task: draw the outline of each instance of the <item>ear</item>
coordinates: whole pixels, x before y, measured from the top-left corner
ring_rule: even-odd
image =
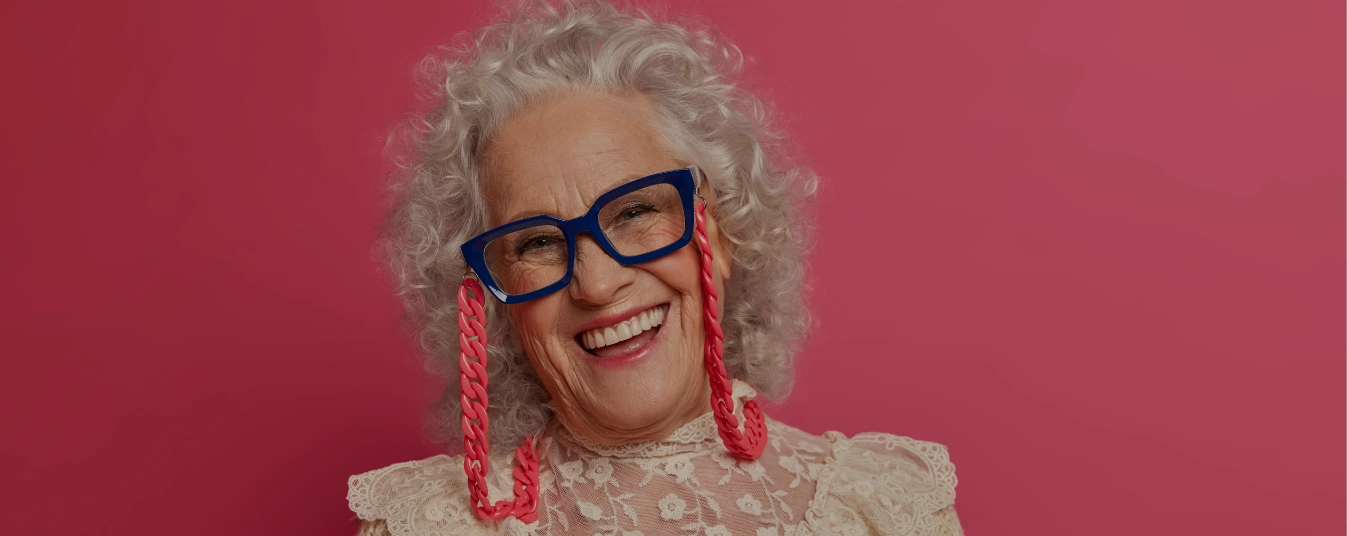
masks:
[[[712,214],[711,206],[708,206],[706,212],[706,224],[707,236],[712,246],[713,262],[717,274],[723,280],[729,280],[732,270],[733,263],[732,250],[732,244],[727,236],[720,231],[716,218]]]

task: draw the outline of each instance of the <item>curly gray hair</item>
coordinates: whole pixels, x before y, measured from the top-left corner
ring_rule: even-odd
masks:
[[[704,27],[666,22],[638,9],[620,9],[598,0],[555,4],[538,2],[511,9],[503,19],[430,54],[419,66],[425,112],[414,114],[391,135],[394,203],[380,239],[405,306],[406,320],[416,332],[430,371],[451,378],[440,401],[428,415],[426,430],[432,438],[456,450],[459,436],[458,338],[456,291],[466,270],[459,245],[487,229],[486,204],[479,183],[479,158],[488,138],[515,111],[547,93],[567,89],[609,92],[638,92],[650,98],[661,119],[660,128],[675,160],[699,165],[707,174],[715,199],[713,216],[731,244],[734,268],[723,292],[726,367],[733,376],[749,382],[769,399],[782,400],[793,382],[793,358],[812,324],[805,302],[804,259],[812,234],[812,219],[803,204],[814,197],[818,179],[810,169],[787,159],[784,137],[769,125],[764,104],[735,84],[743,64],[740,51]],[[491,442],[513,446],[525,436],[538,433],[550,418],[546,393],[523,353],[505,307],[488,299]]]

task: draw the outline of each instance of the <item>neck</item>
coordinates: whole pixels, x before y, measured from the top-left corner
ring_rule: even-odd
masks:
[[[555,424],[566,427],[568,431],[598,445],[615,446],[661,440],[671,435],[675,431],[698,417],[711,411],[709,384],[702,382],[699,389],[691,389],[674,410],[655,420],[632,428],[616,427],[609,423],[602,422],[589,416],[558,411]]]

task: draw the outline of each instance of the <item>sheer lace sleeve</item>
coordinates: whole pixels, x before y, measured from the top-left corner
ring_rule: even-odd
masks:
[[[819,478],[815,498],[805,516],[806,521],[799,534],[837,534],[850,535],[877,534],[899,536],[945,536],[962,534],[953,506],[957,480],[944,445],[894,435],[873,433],[861,434],[849,439],[837,432],[828,432],[823,436],[833,443],[832,451]]]

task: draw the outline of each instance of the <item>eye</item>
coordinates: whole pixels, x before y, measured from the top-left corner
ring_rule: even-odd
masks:
[[[619,221],[630,221],[648,213],[654,212],[653,208],[647,205],[634,205],[627,207],[620,213],[618,215]]]
[[[539,252],[539,250],[555,249],[560,243],[560,238],[552,236],[548,236],[548,234],[540,234],[540,236],[534,236],[523,239],[515,249],[516,255],[527,255],[532,252]]]
[[[532,237],[522,242],[517,249],[517,252],[522,253],[531,250],[535,250],[548,248],[554,246],[556,241],[553,237],[545,236],[540,236],[538,237]]]

